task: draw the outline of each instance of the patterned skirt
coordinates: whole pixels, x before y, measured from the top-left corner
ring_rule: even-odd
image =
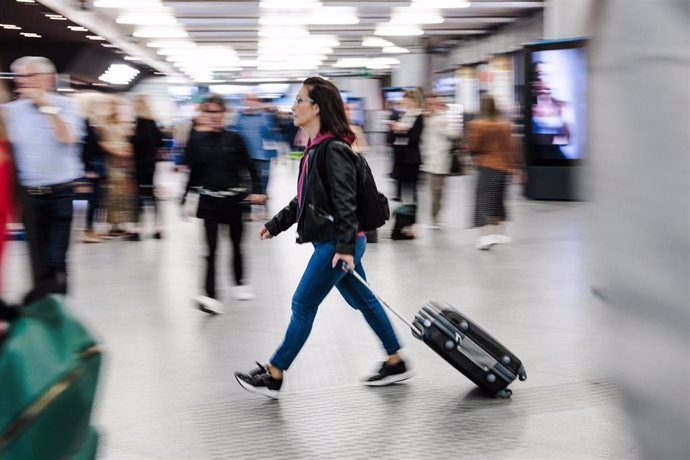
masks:
[[[107,198],[106,202],[107,212],[107,223],[112,224],[132,223],[137,221],[136,213],[137,209],[137,186],[136,182],[129,174],[127,169],[117,166],[109,165],[107,184]]]
[[[507,185],[511,175],[507,172],[495,169],[479,166],[475,197],[474,226],[479,227],[496,224],[507,219],[507,215],[504,203]]]

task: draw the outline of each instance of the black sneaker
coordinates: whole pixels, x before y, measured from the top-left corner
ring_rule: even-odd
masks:
[[[408,379],[414,376],[414,372],[412,370],[408,370],[404,361],[401,361],[394,364],[388,364],[387,362],[383,362],[377,373],[365,379],[363,383],[368,386],[384,386],[394,384]]]
[[[266,396],[274,399],[278,399],[280,389],[282,385],[282,379],[276,379],[272,377],[268,370],[268,365],[264,366],[257,362],[257,368],[246,373],[236,372],[234,374],[239,384],[248,391]]]

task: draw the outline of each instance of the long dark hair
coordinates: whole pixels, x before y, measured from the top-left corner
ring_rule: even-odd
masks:
[[[342,98],[338,89],[334,84],[320,77],[310,77],[304,80],[303,85],[307,88],[309,96],[319,107],[319,114],[322,132],[329,132],[339,139],[347,138],[356,136],[350,128],[350,125]]]

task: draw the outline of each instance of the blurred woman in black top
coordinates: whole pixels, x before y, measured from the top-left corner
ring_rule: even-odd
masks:
[[[152,116],[146,96],[138,95],[135,100],[135,106],[136,116],[134,133],[132,139],[138,196],[137,221],[142,226],[143,211],[145,200],[153,203],[155,229],[154,238],[159,239],[163,237],[160,228],[161,221],[160,216],[160,210],[154,186],[154,177],[156,166],[156,158],[158,150],[163,146],[163,133],[159,128]]]

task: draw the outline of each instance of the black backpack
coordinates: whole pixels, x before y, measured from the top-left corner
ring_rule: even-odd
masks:
[[[364,156],[351,150],[348,145],[349,149],[355,159],[357,186],[356,194],[357,210],[356,212],[360,226],[360,230],[367,232],[374,230],[384,225],[386,221],[390,219],[390,210],[387,197],[378,191],[372,172]],[[318,150],[325,150],[332,140],[330,139],[324,141]]]

